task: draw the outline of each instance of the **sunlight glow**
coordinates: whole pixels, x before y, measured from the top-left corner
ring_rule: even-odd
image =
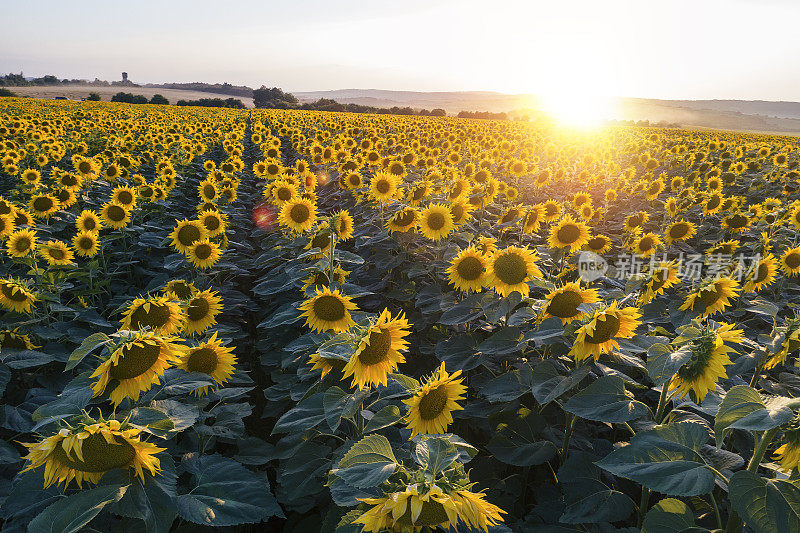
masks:
[[[590,93],[591,89],[584,91],[564,90],[547,94],[540,96],[539,104],[542,111],[561,125],[583,129],[599,127],[604,121],[615,117],[614,102],[612,98],[597,94]]]

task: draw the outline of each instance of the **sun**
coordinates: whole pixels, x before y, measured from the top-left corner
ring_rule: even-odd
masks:
[[[541,111],[562,126],[583,129],[588,129],[602,126],[604,121],[615,118],[614,101],[611,97],[597,93],[592,93],[590,87],[571,88],[563,87],[559,90],[549,91],[539,96],[539,104]]]

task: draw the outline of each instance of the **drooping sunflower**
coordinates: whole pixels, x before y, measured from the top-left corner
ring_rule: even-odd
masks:
[[[97,232],[87,231],[80,231],[73,239],[72,243],[74,251],[78,256],[89,257],[96,255],[99,250],[99,238]]]
[[[347,330],[355,324],[350,314],[351,310],[358,309],[348,296],[341,294],[339,290],[332,291],[327,287],[322,289],[317,288],[315,295],[302,303],[297,309],[304,311],[301,316],[306,317],[306,325],[316,332],[332,330],[336,334]]]
[[[171,232],[169,236],[172,240],[172,246],[179,252],[186,254],[196,242],[200,241],[208,237],[208,232],[204,225],[199,220],[192,220],[184,219],[177,222],[175,229]]]
[[[422,210],[418,224],[419,230],[427,239],[435,241],[447,236],[455,230],[452,213],[446,205],[438,204],[432,204]]]
[[[171,335],[179,332],[184,326],[186,319],[186,314],[178,302],[165,295],[160,296],[151,296],[146,299],[140,297],[135,299],[123,313],[121,329],[126,330],[137,331],[149,326],[153,331],[162,335]]]
[[[539,204],[535,204],[528,207],[527,211],[525,214],[523,225],[523,231],[526,233],[533,233],[539,230],[541,224],[544,218],[544,208]]]
[[[624,224],[625,231],[630,232],[642,227],[649,219],[649,214],[644,211],[640,211],[626,217]]]
[[[221,256],[220,246],[216,243],[206,238],[194,243],[185,254],[190,261],[196,268],[205,269],[210,268],[217,263]]]
[[[684,398],[688,393],[696,403],[701,403],[708,391],[714,389],[719,378],[728,378],[725,367],[732,363],[729,354],[738,352],[725,343],[740,343],[743,338],[743,330],[734,330],[732,324],[721,324],[704,328],[701,334],[686,344],[684,348],[690,350],[691,354],[690,360],[680,368],[667,385],[669,391],[677,390],[678,398]]]
[[[224,214],[215,209],[203,209],[198,216],[199,222],[205,227],[208,237],[213,237],[224,233],[226,229],[226,225],[227,215]]]
[[[453,222],[457,227],[468,221],[472,217],[471,213],[475,208],[475,206],[468,202],[463,198],[459,198],[450,203],[449,207],[453,218]]]
[[[4,238],[9,236],[14,231],[15,227],[14,220],[12,216],[7,214],[0,214],[0,241]]]
[[[664,293],[665,290],[680,283],[678,266],[673,262],[663,262],[654,265],[648,276],[643,283],[640,290],[639,304],[642,305],[649,303],[658,296]]]
[[[590,318],[578,329],[575,341],[569,353],[576,361],[582,361],[591,356],[597,361],[601,355],[610,352],[619,346],[618,339],[624,339],[633,337],[635,329],[640,325],[640,311],[634,307],[618,308],[616,300],[611,305],[602,310],[598,309],[594,311]]]
[[[46,218],[59,210],[60,205],[58,200],[55,196],[48,194],[36,194],[30,197],[30,200],[28,204],[30,210],[34,217],[39,218]]]
[[[25,334],[19,333],[18,327],[13,330],[6,329],[4,330],[0,330],[0,352],[5,349],[24,350],[34,350],[40,347],[33,344],[29,336]]]
[[[589,229],[585,222],[576,221],[572,216],[568,215],[551,228],[548,242],[551,248],[569,248],[570,252],[574,252],[586,244],[590,238]]]
[[[726,277],[720,277],[714,280],[704,283],[689,293],[684,304],[680,306],[680,310],[691,310],[699,314],[700,318],[711,316],[722,311],[730,305],[730,299],[736,297],[739,291],[739,285],[736,280]]]
[[[493,253],[488,259],[488,265],[486,277],[486,285],[493,287],[496,292],[505,298],[515,291],[520,293],[523,297],[527,297],[530,289],[527,283],[530,279],[542,277],[542,273],[535,263],[537,258],[535,253],[528,249],[515,246],[511,246]]]
[[[725,228],[734,233],[739,233],[747,231],[751,221],[750,218],[746,213],[741,212],[739,213],[735,213],[723,219],[722,224]]]
[[[321,379],[334,370],[341,371],[347,362],[346,360],[338,358],[322,357],[318,352],[310,355],[307,364],[312,366],[311,370],[321,370]]]
[[[545,296],[545,303],[542,309],[542,318],[554,317],[559,317],[564,325],[582,317],[585,313],[579,309],[579,305],[595,303],[600,301],[599,295],[597,289],[581,289],[580,284],[578,281],[565,284],[559,288],[553,290]]]
[[[162,294],[166,295],[178,300],[187,301],[199,292],[192,282],[188,282],[183,279],[172,279],[161,290]]]
[[[696,227],[693,223],[683,220],[677,220],[669,225],[664,235],[664,241],[669,245],[675,242],[688,239],[696,234]]]
[[[409,207],[397,212],[387,221],[386,226],[390,234],[397,232],[408,232],[416,228],[419,218],[419,213],[414,207]]]
[[[104,225],[112,228],[119,229],[126,227],[130,222],[131,218],[130,211],[123,206],[112,202],[109,202],[102,207],[100,215]]]
[[[395,371],[399,363],[405,362],[405,357],[399,352],[407,350],[408,342],[405,338],[409,333],[409,324],[402,312],[393,319],[389,311],[385,309],[374,324],[370,326],[361,338],[355,351],[343,369],[342,379],[352,376],[351,387],[361,389],[371,386],[381,385],[386,386],[388,374]]]
[[[344,242],[352,238],[354,230],[354,220],[347,210],[341,210],[333,215],[333,223],[335,232],[341,241]]]
[[[233,352],[234,347],[226,347],[217,338],[217,332],[215,332],[210,339],[194,347],[187,348],[183,351],[179,361],[176,366],[188,372],[199,372],[209,375],[214,381],[217,386],[224,385],[230,379],[234,372],[237,359]],[[194,395],[201,396],[208,392],[208,387],[202,387],[193,391]]]
[[[13,278],[0,278],[0,307],[20,313],[30,313],[35,303],[38,299],[37,295],[29,289],[27,284],[20,280],[16,280]]]
[[[215,317],[221,312],[223,308],[222,301],[217,292],[209,289],[195,294],[188,299],[186,310],[186,321],[183,327],[183,332],[188,335],[201,334],[216,323]]]
[[[70,265],[74,258],[73,251],[69,249],[68,245],[61,241],[51,240],[39,247],[39,252],[45,259],[50,266],[63,266]]]
[[[149,390],[151,386],[158,383],[166,370],[178,362],[185,347],[177,343],[178,338],[160,335],[153,331],[132,332],[114,347],[110,357],[100,364],[89,378],[99,378],[92,386],[95,398],[102,395],[111,381],[115,380],[118,384],[110,394],[109,399],[116,407],[126,398],[130,398],[134,401],[138,400],[140,394]]]
[[[370,181],[369,188],[369,194],[374,201],[381,203],[386,203],[394,199],[399,181],[399,177],[386,172],[377,172]]]
[[[160,461],[156,454],[166,450],[141,439],[140,435],[145,429],[131,426],[126,421],[108,420],[91,420],[73,427],[61,429],[58,433],[31,444],[24,444],[30,451],[25,458],[29,464],[22,472],[36,469],[44,465],[44,488],[63,483],[66,489],[74,479],[80,489],[84,481],[97,484],[106,472],[119,468],[131,469],[144,482],[144,469],[154,476],[160,472]]]
[[[779,462],[783,471],[790,474],[796,469],[800,470],[800,414],[795,416],[784,431],[782,440],[783,444],[775,450],[774,455]]]
[[[754,292],[770,285],[775,281],[777,272],[777,259],[770,253],[759,260],[758,264],[753,270],[745,283],[743,288],[744,292]]]
[[[366,504],[372,506],[351,523],[362,526],[362,533],[377,533],[387,531],[415,531],[444,529],[456,531],[460,525],[472,531],[488,531],[489,527],[502,523],[504,510],[486,501],[484,493],[475,493],[467,490],[472,484],[465,483],[464,489],[453,487],[446,493],[437,485],[408,485],[404,488],[377,498],[358,498]]]
[[[411,437],[420,434],[442,434],[453,421],[452,412],[464,409],[457,402],[464,399],[467,388],[463,383],[463,378],[459,378],[461,370],[448,374],[445,368],[445,364],[441,362],[441,365],[425,383],[415,391],[411,398],[402,401],[410,407],[405,419],[407,428],[411,430]]]
[[[459,290],[467,292],[473,291],[480,292],[483,287],[487,265],[487,259],[474,246],[471,246],[461,251],[451,262],[446,271],[449,278],[449,283]]]
[[[99,216],[93,210],[83,210],[77,218],[75,224],[76,228],[78,232],[86,231],[93,232],[99,232],[102,228],[102,222]]]
[[[317,211],[316,205],[304,198],[293,198],[283,204],[278,219],[281,225],[299,233],[310,230],[316,221]]]
[[[24,257],[35,250],[37,245],[37,236],[35,231],[30,229],[21,229],[11,233],[6,244],[7,253],[12,257],[15,257],[19,258]]]
[[[795,276],[800,275],[800,247],[795,247],[786,251],[782,257],[782,269],[787,276]]]

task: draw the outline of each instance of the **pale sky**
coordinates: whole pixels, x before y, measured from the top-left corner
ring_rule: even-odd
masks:
[[[130,2],[65,0],[25,2],[0,0],[4,31],[0,32],[0,73],[23,71],[27,77],[53,74],[59,77],[117,80],[124,69],[134,82],[229,82],[234,84],[278,86],[294,91],[357,88],[434,91],[486,90],[508,93],[537,93],[581,89],[611,96],[688,99],[725,98],[800,101],[800,38],[796,24],[800,17],[800,2],[789,0],[564,0],[548,2],[500,0],[344,0],[228,0],[135,0]]]

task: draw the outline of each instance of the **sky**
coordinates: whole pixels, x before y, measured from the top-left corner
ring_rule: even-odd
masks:
[[[278,1],[138,0],[134,2],[38,0],[34,3],[0,0],[4,23],[0,38],[0,73],[23,71],[26,76],[53,74],[61,78],[118,79],[124,69],[133,82],[226,82],[257,87],[263,84],[295,91],[361,88],[430,91],[488,91],[537,94],[592,93],[599,95],[670,99],[748,99],[800,101],[800,72],[794,59],[800,57],[800,39],[797,35],[800,3],[793,0],[601,0],[518,1],[506,0],[360,0],[284,0]]]

